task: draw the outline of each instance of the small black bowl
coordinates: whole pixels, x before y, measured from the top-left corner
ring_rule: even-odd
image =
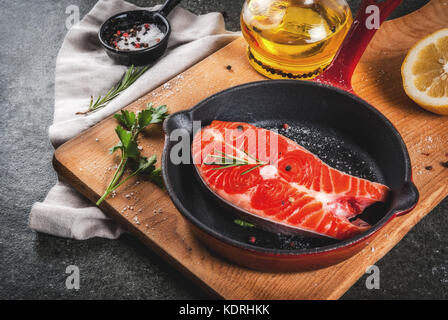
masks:
[[[99,40],[105,49],[108,56],[120,64],[127,65],[146,65],[154,62],[160,58],[166,51],[171,30],[171,27],[166,17],[169,13],[181,0],[168,0],[159,11],[138,10],[122,12],[115,15],[106,20],[101,26],[98,34]],[[132,51],[126,51],[115,48],[109,44],[109,41],[117,30],[123,30],[131,28],[135,25],[145,24],[144,23],[156,24],[165,35],[160,42],[150,47]]]

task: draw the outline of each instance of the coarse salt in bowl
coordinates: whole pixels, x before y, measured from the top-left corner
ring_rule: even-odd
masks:
[[[135,10],[120,13],[113,16],[104,22],[98,33],[99,39],[109,57],[121,64],[128,65],[147,65],[154,62],[162,56],[166,50],[171,29],[169,23],[164,16],[159,13],[145,10]]]

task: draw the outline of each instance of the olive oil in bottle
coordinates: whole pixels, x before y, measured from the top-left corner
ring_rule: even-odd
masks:
[[[248,53],[250,64],[260,73],[270,78],[277,79],[310,79],[315,77],[329,65],[337,52],[353,22],[351,11],[345,0],[246,0],[241,15],[241,25],[242,33],[249,45]]]

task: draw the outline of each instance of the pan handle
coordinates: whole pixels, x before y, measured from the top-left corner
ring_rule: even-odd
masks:
[[[393,208],[394,216],[400,216],[404,215],[408,213],[417,205],[419,198],[419,192],[415,184],[411,181],[406,181],[396,196],[396,203],[393,203]]]
[[[170,12],[183,0],[167,0],[160,10],[159,11],[159,12],[162,16],[167,17]]]
[[[358,14],[341,47],[339,51],[331,64],[324,73],[315,78],[314,81],[323,83],[338,87],[349,92],[353,92],[351,81],[353,73],[362,55],[379,27],[403,0],[386,0],[382,2],[374,0],[363,0],[358,11]],[[375,22],[374,18],[379,15],[379,25],[375,26]]]
[[[164,120],[163,127],[163,129],[166,135],[170,135],[174,130],[179,129],[184,129],[190,131],[192,130],[192,116],[188,109],[184,111],[181,111],[171,114],[168,118]]]

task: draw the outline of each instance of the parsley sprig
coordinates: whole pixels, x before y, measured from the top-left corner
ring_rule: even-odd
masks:
[[[120,149],[121,153],[121,159],[116,171],[112,179],[102,197],[97,201],[96,205],[100,205],[107,196],[131,178],[137,175],[143,176],[148,178],[158,186],[163,188],[163,183],[160,168],[155,169],[156,156],[154,155],[148,158],[141,155],[138,145],[137,139],[142,130],[152,124],[161,123],[167,116],[167,107],[164,105],[155,108],[149,103],[147,109],[141,111],[136,114],[122,109],[120,114],[115,114],[114,117],[119,123],[115,130],[119,140],[118,144],[110,149],[110,154]],[[122,181],[121,179],[127,167],[128,166],[134,171]]]
[[[135,67],[132,64],[123,77],[120,82],[110,89],[103,97],[99,96],[95,101],[92,95],[87,111],[82,112],[78,112],[75,114],[84,114],[84,115],[97,110],[106,106],[109,102],[117,97],[121,92],[125,90],[129,87],[145,72],[146,72],[149,66],[141,67]]]

